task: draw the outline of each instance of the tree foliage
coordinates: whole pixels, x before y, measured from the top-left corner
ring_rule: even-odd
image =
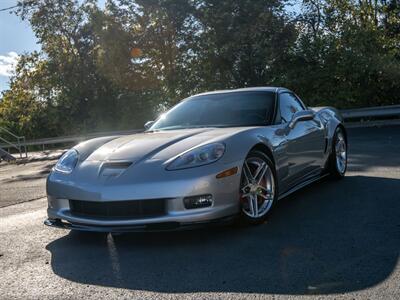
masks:
[[[8,90],[4,92],[0,101],[0,124],[30,138],[43,137],[97,130],[140,128],[144,122],[189,95],[209,90],[267,85],[284,86],[292,89],[310,105],[331,105],[341,108],[391,104],[399,104],[400,78],[400,3],[396,0],[305,0],[301,2],[301,10],[288,14],[286,0],[108,0],[104,8],[97,7],[97,0],[50,0],[20,1],[16,13],[30,24],[42,47],[41,51],[22,55]]]
[[[353,107],[359,107],[399,103],[400,79],[400,64],[399,57],[400,35],[393,35],[393,25],[400,20],[400,15],[394,18],[393,13],[389,11],[385,2],[338,0],[306,0],[304,4],[304,12],[301,16],[299,35],[291,57],[292,66],[288,71],[288,82],[291,87],[308,100],[309,105],[333,105],[340,108]]]

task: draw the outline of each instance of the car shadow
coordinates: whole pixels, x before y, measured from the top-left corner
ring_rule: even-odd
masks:
[[[115,236],[99,234],[88,234],[72,232],[61,238],[50,243],[46,247],[52,254],[51,265],[54,273],[66,279],[79,283],[147,291],[173,293],[202,292],[238,292],[280,294],[318,294],[341,293],[364,289],[380,283],[390,275],[397,263],[400,245],[400,195],[400,180],[362,176],[349,176],[340,181],[325,180],[306,188],[279,202],[266,223],[260,226],[243,228],[227,227],[180,232],[130,234]]]

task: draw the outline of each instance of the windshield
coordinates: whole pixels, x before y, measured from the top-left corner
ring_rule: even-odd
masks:
[[[159,118],[149,130],[166,130],[203,127],[225,127],[248,126],[263,126],[271,123],[273,115],[275,101],[274,92],[243,92],[227,93],[204,95],[192,97],[180,103]]]

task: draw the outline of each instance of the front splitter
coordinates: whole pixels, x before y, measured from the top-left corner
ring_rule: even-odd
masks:
[[[189,230],[213,226],[219,226],[226,225],[231,223],[236,219],[236,215],[231,216],[204,222],[183,223],[175,222],[169,222],[133,225],[115,226],[96,226],[77,223],[71,223],[63,221],[60,219],[46,219],[43,223],[47,226],[71,230],[93,232],[116,233],[143,232],[153,232],[174,231]]]

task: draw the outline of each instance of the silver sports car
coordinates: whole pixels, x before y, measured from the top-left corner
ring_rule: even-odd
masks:
[[[155,121],[146,123],[144,132],[127,136],[113,136],[92,139],[75,146],[62,156],[47,179],[48,213],[47,225],[75,230],[114,232],[145,230],[169,230],[219,222],[239,218],[245,223],[254,224],[262,223],[278,200],[328,174],[335,178],[343,178],[347,167],[347,139],[342,117],[335,108],[308,109],[294,93],[285,88],[261,87],[205,93],[190,97],[182,101]]]

